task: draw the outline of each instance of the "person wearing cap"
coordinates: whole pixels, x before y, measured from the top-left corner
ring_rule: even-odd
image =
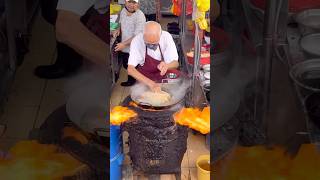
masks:
[[[141,10],[139,10],[139,1],[137,0],[127,0],[125,1],[125,5],[124,7],[120,13],[120,29],[116,30],[113,34],[115,38],[121,34],[121,42],[117,43],[114,50],[119,52],[119,58],[122,60],[124,69],[127,69],[128,65],[129,52],[130,48],[130,44],[133,38],[139,33],[143,31],[144,23],[145,25],[146,20],[145,16]],[[126,82],[122,82],[120,86],[131,86],[135,83],[135,79],[132,76],[128,75],[128,79]]]
[[[172,35],[166,31],[163,31],[160,24],[154,21],[149,21],[145,24],[143,33],[138,34],[131,42],[130,50],[130,54],[128,62],[128,74],[132,76],[141,82],[145,84],[153,91],[160,91],[161,88],[159,84],[164,79],[166,79],[166,74],[170,72],[175,73],[179,75],[179,71],[176,70],[179,66],[177,49],[173,39]]]

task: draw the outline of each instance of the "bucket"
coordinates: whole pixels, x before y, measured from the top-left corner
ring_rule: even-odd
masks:
[[[121,166],[123,162],[124,158],[123,152],[122,135],[121,131],[120,126],[115,126],[111,125],[110,128],[110,180],[120,180],[122,175]]]
[[[200,180],[210,180],[210,155],[203,155],[199,156],[196,162],[197,172],[197,179]]]
[[[297,84],[300,88],[303,96],[305,97],[315,92],[320,92],[320,59],[310,59],[312,60],[308,60],[295,64],[290,71],[290,75],[295,84]]]

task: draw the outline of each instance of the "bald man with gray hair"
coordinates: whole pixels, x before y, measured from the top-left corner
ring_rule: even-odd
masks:
[[[179,66],[178,58],[179,60],[177,49],[172,36],[167,31],[163,31],[160,24],[154,21],[149,21],[145,24],[143,33],[138,34],[131,42],[129,59],[128,62],[128,74],[132,76],[139,81],[145,84],[153,91],[160,91],[161,89],[159,83],[164,79],[166,79],[166,75],[171,72],[179,75],[180,73],[177,69]]]

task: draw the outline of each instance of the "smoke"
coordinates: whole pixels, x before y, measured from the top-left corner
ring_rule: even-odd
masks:
[[[180,83],[174,84],[176,83],[168,83],[170,84],[163,83],[161,87],[162,87],[162,90],[170,94],[172,99],[171,98],[172,102],[177,102],[183,98],[184,98],[185,95],[188,89],[191,85],[191,81],[190,79],[182,78]],[[132,96],[133,97],[137,97],[141,96],[141,94],[147,91],[151,91],[150,90],[146,85],[141,83],[137,83],[137,84],[131,87],[130,92]]]
[[[106,128],[106,112],[108,108],[111,86],[109,82],[108,84],[107,72],[105,68],[92,65],[93,66],[84,66],[82,70],[76,75],[72,77],[68,80],[66,85],[65,90],[67,97],[67,114],[71,120],[82,128],[86,130],[90,131],[94,128]]]
[[[245,87],[251,82],[255,80],[256,70],[256,63],[252,61],[251,57],[244,57],[238,56],[233,59],[235,63],[229,73],[225,76],[218,73],[214,73],[214,85],[213,93],[214,101],[213,99],[214,108],[213,121],[214,119],[213,125],[214,129],[221,127],[225,123],[232,118],[232,117],[238,109],[242,96],[243,96]],[[220,67],[215,67],[215,71]]]

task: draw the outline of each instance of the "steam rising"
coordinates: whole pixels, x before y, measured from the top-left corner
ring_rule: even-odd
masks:
[[[188,89],[191,85],[191,80],[184,78],[185,79],[181,79],[181,82],[177,84],[172,83],[166,84],[167,83],[162,84],[162,90],[170,94],[172,98],[172,102],[176,102],[182,99],[185,95]],[[135,84],[137,85],[132,86],[130,90],[132,98],[133,97],[138,97],[143,93],[147,91],[150,91],[149,87],[145,86],[147,85],[140,83]]]
[[[65,90],[67,97],[67,112],[70,119],[82,128],[89,131],[94,128],[101,127],[105,127],[105,118],[110,96],[109,96],[111,88],[110,84],[107,81],[107,75],[106,70],[100,67],[94,66],[89,66],[91,67],[86,67],[77,75],[71,78],[66,85]]]

